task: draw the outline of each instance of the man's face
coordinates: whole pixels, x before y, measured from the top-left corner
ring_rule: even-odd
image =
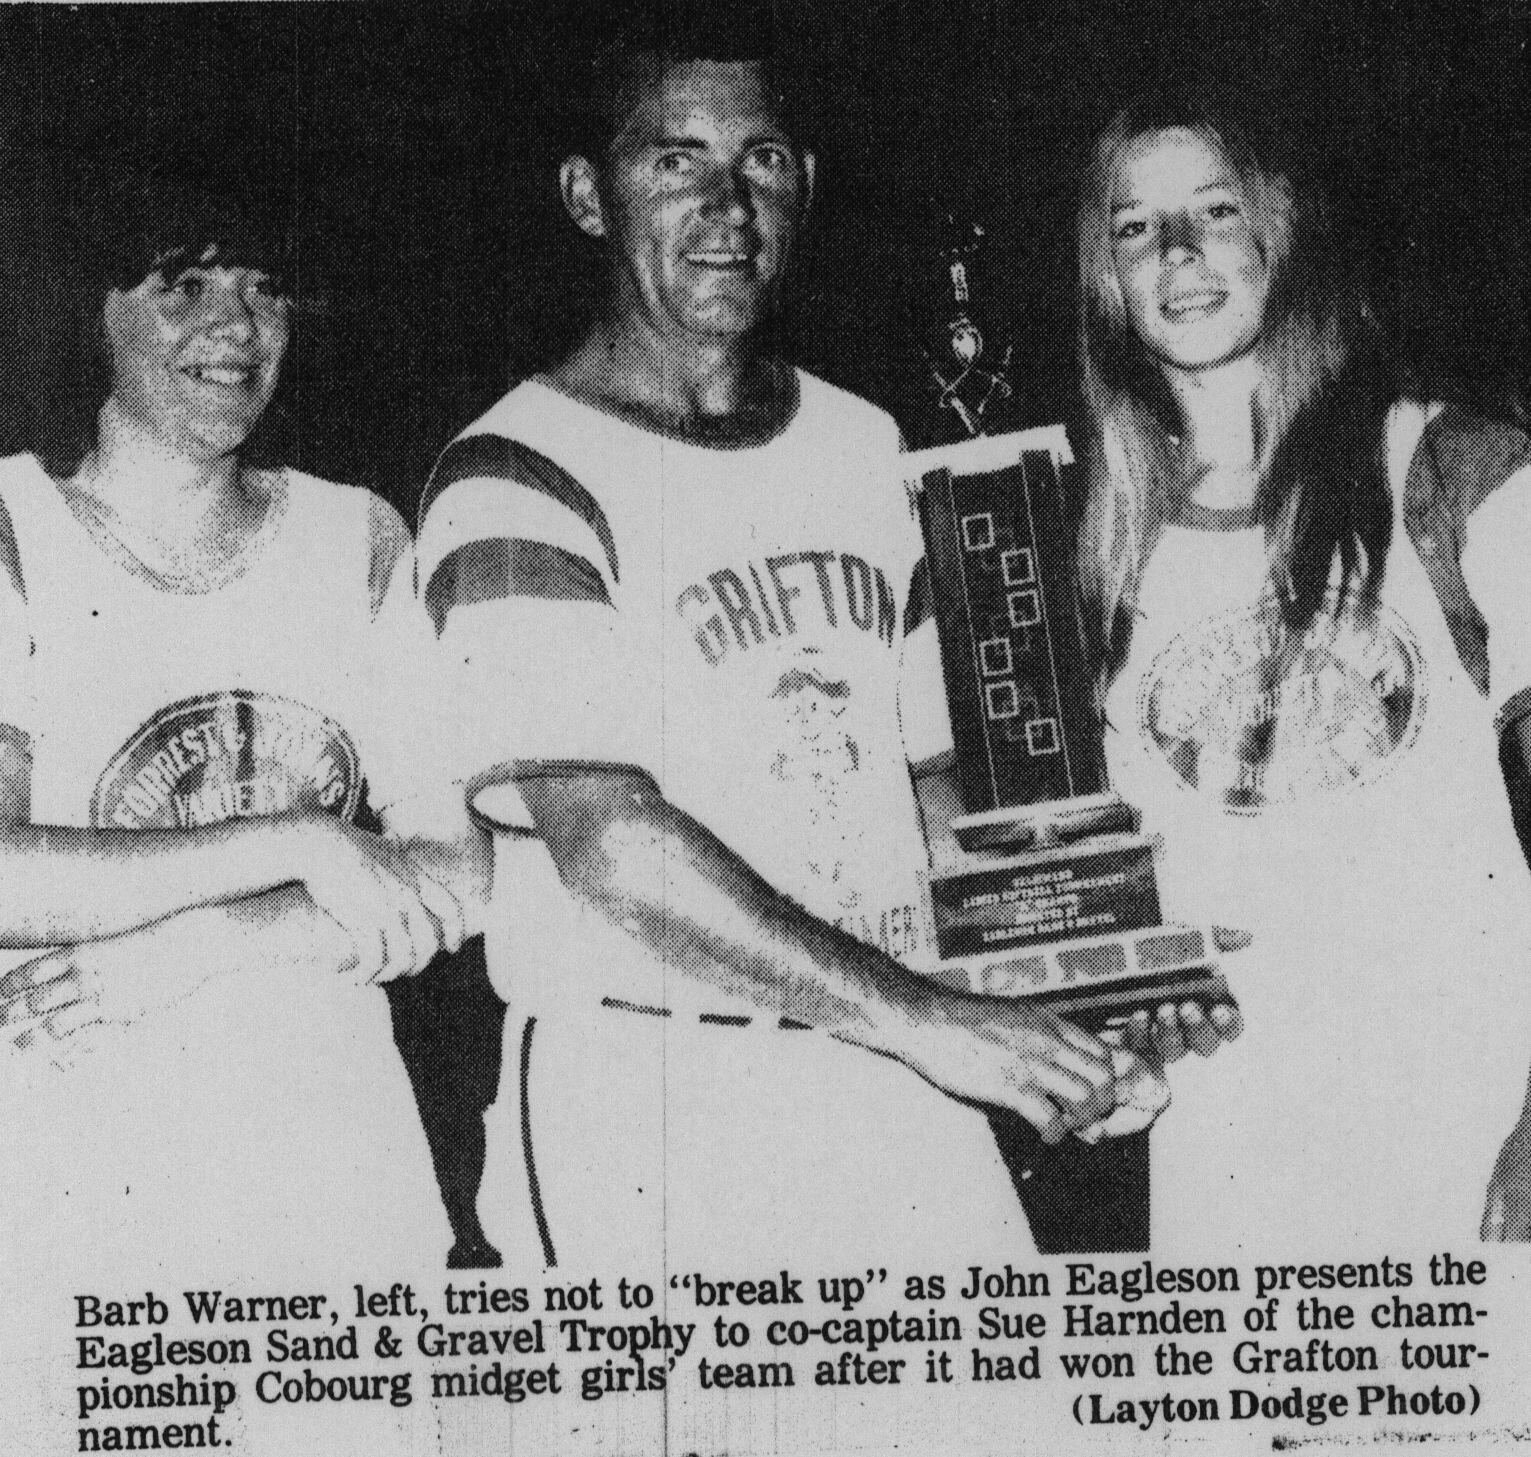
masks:
[[[769,313],[783,278],[811,185],[812,158],[798,150],[786,133],[767,94],[760,66],[751,62],[694,61],[656,70],[628,113],[603,169],[593,181],[598,206],[580,225],[610,239],[618,308],[640,312],[659,332],[727,339],[749,332]]]
[[[229,267],[209,261],[183,268],[172,277],[153,272],[136,289],[108,293],[103,317],[113,353],[113,399],[122,411],[172,445],[201,453],[222,454],[239,446],[262,415],[274,392],[288,338],[288,303],[267,273],[245,267]]]

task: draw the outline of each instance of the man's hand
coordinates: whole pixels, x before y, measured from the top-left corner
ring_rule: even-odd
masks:
[[[349,935],[355,950],[354,979],[361,984],[379,983],[419,972],[440,950],[456,951],[464,938],[464,909],[458,898],[436,874],[427,873],[404,846],[330,818],[308,821],[301,877],[312,901]]]
[[[1531,1242],[1531,1118],[1523,1115],[1501,1148],[1487,1191],[1480,1235],[1484,1241],[1505,1242]]]
[[[1113,1056],[1117,1080],[1117,1106],[1106,1118],[1089,1127],[1075,1130],[1077,1138],[1092,1145],[1104,1139],[1128,1136],[1148,1129],[1172,1102],[1171,1090],[1161,1067],[1151,1060],[1144,1060],[1116,1045]]]
[[[1106,1117],[1116,1108],[1117,1083],[1111,1049],[1079,1028],[1021,1000],[972,996],[941,992],[911,1013],[897,1057],[932,1084],[958,1099],[1011,1109],[1031,1123],[1048,1143],[1055,1143],[1072,1130],[1086,1128]]]

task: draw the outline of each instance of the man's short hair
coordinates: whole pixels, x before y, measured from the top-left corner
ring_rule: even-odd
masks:
[[[601,165],[609,158],[610,150],[640,95],[670,66],[696,61],[747,62],[761,66],[767,94],[772,98],[782,125],[800,146],[804,145],[802,109],[791,96],[789,69],[782,64],[777,28],[769,5],[761,3],[696,3],[690,0],[643,4],[593,51],[579,87],[568,150]]]

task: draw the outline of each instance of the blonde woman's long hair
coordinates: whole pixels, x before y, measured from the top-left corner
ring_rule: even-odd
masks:
[[[1113,257],[1111,206],[1119,159],[1136,138],[1173,127],[1190,130],[1220,150],[1239,182],[1270,274],[1267,302],[1256,350],[1260,379],[1254,403],[1257,487],[1253,513],[1266,532],[1271,583],[1293,635],[1302,634],[1324,608],[1337,572],[1340,595],[1373,601],[1385,567],[1392,517],[1382,427],[1393,390],[1382,363],[1379,332],[1361,289],[1336,248],[1321,199],[1221,108],[1198,98],[1154,97],[1137,100],[1119,112],[1097,138],[1084,178],[1078,213],[1079,343],[1084,398],[1088,414],[1087,497],[1080,538],[1080,584],[1107,678],[1125,658],[1144,569],[1163,529],[1183,500],[1186,482],[1180,410],[1158,364],[1131,328]]]

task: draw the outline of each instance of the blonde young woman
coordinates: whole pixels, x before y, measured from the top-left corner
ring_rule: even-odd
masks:
[[[1517,752],[1531,678],[1531,614],[1523,605],[1524,562],[1531,559],[1531,476],[1517,435],[1424,400],[1401,399],[1372,315],[1350,277],[1315,190],[1255,133],[1205,105],[1156,99],[1127,107],[1097,139],[1079,211],[1082,369],[1093,434],[1081,564],[1088,616],[1099,633],[1109,761],[1114,783],[1165,839],[1164,899],[1253,932],[1253,946],[1229,962],[1246,1034],[1206,1063],[1190,1058],[1169,1071],[1175,1100],[1154,1133],[1154,1243],[1277,1249],[1396,1248],[1477,1234],[1496,1154],[1525,1080],[1531,892],[1500,770],[1496,732]]]

